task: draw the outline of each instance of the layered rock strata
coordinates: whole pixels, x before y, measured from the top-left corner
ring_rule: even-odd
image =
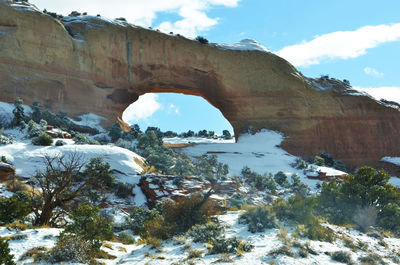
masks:
[[[324,150],[352,166],[375,162],[384,156],[400,156],[400,112],[395,108],[391,108],[366,96],[354,96],[345,83],[325,78],[316,80],[306,78],[284,59],[265,51],[228,50],[216,45],[206,45],[175,35],[168,35],[152,30],[133,26],[125,22],[92,16],[82,16],[66,17],[60,20],[43,13],[30,4],[16,3],[9,0],[0,0],[0,100],[11,102],[17,97],[21,97],[27,105],[37,101],[53,111],[66,110],[71,116],[90,112],[106,117],[109,124],[115,122],[125,109],[141,95],[151,92],[173,92],[201,96],[221,111],[233,127],[236,135],[244,132],[266,128],[282,132],[287,138],[282,145],[289,152],[297,155],[310,156]]]

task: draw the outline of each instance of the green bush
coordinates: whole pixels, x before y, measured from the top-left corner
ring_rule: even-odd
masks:
[[[3,197],[0,198],[0,224],[8,224],[23,218],[29,214],[31,210],[30,207],[31,203],[31,199],[23,192],[18,191],[13,196],[9,198]]]
[[[354,264],[351,257],[351,253],[347,251],[336,251],[331,254],[331,258],[336,261],[347,264]]]
[[[80,263],[89,264],[93,260],[96,255],[98,251],[92,247],[92,245],[90,241],[84,239],[82,236],[70,234],[67,235],[63,234],[63,236],[59,237],[57,241],[55,246],[50,250],[44,258],[44,262],[45,261],[55,264],[63,262],[76,262]]]
[[[195,40],[203,44],[208,44],[208,40],[205,38],[201,36],[197,36]]]
[[[73,139],[75,142],[75,144],[82,145],[86,144],[93,145],[100,145],[100,143],[96,140],[92,140],[90,139],[85,135],[81,133],[77,133]]]
[[[0,145],[12,144],[14,141],[12,137],[7,136],[3,134],[1,128],[0,130]]]
[[[229,253],[243,252],[247,252],[251,251],[254,247],[254,246],[236,237],[231,237],[233,238],[218,238],[212,241],[211,244],[212,247],[209,250],[209,254]]]
[[[29,137],[31,138],[35,137],[39,137],[43,131],[42,131],[41,127],[40,129],[39,127],[35,121],[31,120],[28,123],[28,129]]]
[[[318,166],[325,166],[325,162],[324,158],[323,158],[319,156],[315,156],[314,159],[314,164],[316,164]]]
[[[295,174],[294,173],[291,177],[292,181],[291,187],[290,187],[292,192],[302,197],[306,197],[309,193],[310,191],[310,187],[299,179],[301,178]]]
[[[201,225],[196,225],[192,227],[188,234],[192,237],[194,242],[198,242],[205,243],[216,239],[217,238],[221,237],[221,236],[223,232],[223,227],[219,224],[211,222]]]
[[[134,185],[126,183],[120,182],[119,181],[116,185],[115,189],[115,193],[118,197],[122,198],[126,198],[132,195],[133,193],[133,191]]]
[[[92,206],[88,204],[82,204],[76,208],[71,215],[72,223],[66,226],[64,231],[59,238],[70,236],[67,234],[73,234],[82,237],[82,239],[87,241],[91,243],[92,248],[99,250],[103,240],[110,240],[113,235],[113,224],[111,219],[103,217],[99,214],[100,208]]]
[[[53,143],[53,138],[51,136],[44,132],[43,132],[37,137],[33,137],[32,140],[32,144],[36,145],[47,146],[51,146]]]
[[[24,112],[23,101],[21,98],[17,98],[14,103],[13,116],[14,114],[11,124],[14,127],[18,126],[22,128],[26,127],[25,126],[25,116]]]
[[[146,151],[148,155],[146,159],[146,165],[150,167],[152,166],[163,173],[170,173],[174,164],[174,152],[170,148],[163,146],[157,146],[153,148],[147,148]]]
[[[115,179],[115,176],[110,173],[110,165],[108,162],[104,162],[102,157],[95,157],[90,160],[90,161],[86,166],[84,173],[85,174],[87,178],[92,179],[95,181],[99,181],[108,187],[113,187]]]
[[[282,187],[286,188],[290,187],[290,184],[285,173],[281,171],[277,172],[274,176],[274,179],[276,183],[280,185]]]
[[[13,261],[14,256],[10,254],[10,250],[9,248],[8,241],[5,240],[0,237],[0,264],[3,265],[13,265],[17,264]]]
[[[262,232],[266,229],[277,228],[279,225],[276,216],[271,207],[267,206],[255,206],[257,207],[252,207],[239,217],[239,223],[246,224],[248,225],[248,230],[253,233],[258,232]]]
[[[136,242],[133,236],[130,234],[126,232],[121,232],[118,236],[120,240],[123,244],[134,244]]]
[[[131,229],[133,233],[138,234],[143,234],[144,230],[144,224],[149,221],[154,220],[159,214],[157,210],[155,209],[150,210],[139,207],[134,207],[129,217],[126,221],[127,225],[128,225],[129,229]]]
[[[179,201],[175,202],[170,201],[166,201],[162,207],[162,214],[164,218],[166,223],[170,226],[173,234],[177,234],[185,232],[195,225],[205,223],[209,220],[211,216],[216,214],[220,208],[215,201],[209,200],[204,201],[205,197],[201,195],[195,194],[188,198],[184,198]]]
[[[394,231],[398,230],[400,226],[400,190],[389,183],[390,175],[383,170],[377,171],[370,167],[361,167],[355,175],[349,175],[343,182],[339,181],[332,181],[328,183],[323,183],[321,192],[318,198],[319,202],[319,209],[322,215],[326,216],[330,222],[337,224],[349,223],[353,223],[357,213],[357,209],[371,207],[375,207],[378,213],[377,223],[384,228]]]

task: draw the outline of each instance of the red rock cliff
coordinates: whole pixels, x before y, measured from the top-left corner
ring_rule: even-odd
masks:
[[[266,128],[281,131],[288,137],[283,144],[284,149],[296,155],[314,155],[323,149],[352,166],[375,162],[385,155],[400,156],[400,112],[396,109],[387,107],[365,96],[351,96],[344,84],[335,80],[322,79],[316,80],[305,78],[288,62],[274,54],[257,51],[244,51],[224,50],[212,45],[205,45],[177,36],[168,35],[119,22],[88,16],[66,18],[60,21],[39,11],[31,5],[16,4],[9,0],[0,0],[0,100],[11,102],[18,96],[30,105],[34,100],[53,110],[62,109],[73,115],[91,112],[108,118],[110,124],[140,95],[150,92],[175,92],[202,96],[219,109],[232,125],[236,135],[246,131],[251,127],[255,129]]]

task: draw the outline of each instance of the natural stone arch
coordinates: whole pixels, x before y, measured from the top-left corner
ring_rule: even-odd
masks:
[[[387,107],[365,96],[352,96],[345,91],[346,85],[336,80],[315,80],[306,78],[285,60],[273,54],[257,51],[237,51],[220,49],[214,45],[206,45],[178,36],[174,36],[96,17],[70,17],[61,22],[33,8],[12,7],[9,0],[0,0],[0,100],[12,102],[19,95],[29,104],[36,100],[52,110],[64,109],[73,115],[91,112],[106,117],[110,125],[138,96],[148,92],[175,92],[201,96],[219,109],[234,128],[235,135],[245,132],[250,128],[254,130],[265,128],[279,131],[288,137],[282,145],[292,154],[312,156],[324,149],[353,166],[378,161],[383,155],[400,156],[400,115],[397,109]]]
[[[123,112],[122,117],[119,121],[122,129],[126,131],[131,131],[131,124],[138,124],[144,130],[147,126],[158,127],[163,131],[172,131],[178,133],[183,133],[190,130],[196,133],[205,130],[209,132],[212,131],[219,135],[225,130],[229,131],[233,136],[233,127],[227,119],[223,115],[220,110],[202,97],[198,95],[190,95],[173,92],[161,92],[156,91],[149,92],[139,97],[139,99],[131,104]],[[147,112],[143,109],[148,105]],[[141,98],[146,95],[150,98]]]

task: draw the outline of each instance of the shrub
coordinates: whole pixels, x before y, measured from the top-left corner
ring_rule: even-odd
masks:
[[[36,145],[47,146],[51,146],[53,142],[53,138],[51,136],[44,132],[42,132],[39,137],[33,137],[32,140],[32,144]]]
[[[343,263],[349,264],[353,264],[352,258],[351,257],[351,253],[346,251],[336,251],[332,253],[331,254],[331,258],[336,261]]]
[[[87,178],[95,180],[100,180],[100,182],[109,187],[112,187],[114,184],[115,176],[110,173],[110,165],[108,162],[104,162],[102,157],[95,157],[90,160],[90,161],[86,166],[84,173],[87,177]]]
[[[293,193],[302,197],[306,197],[310,191],[310,190],[309,186],[300,180],[300,177],[295,174],[294,173],[291,177],[292,181],[291,189]]]
[[[31,120],[28,123],[28,127],[29,137],[31,138],[35,137],[39,137],[41,135],[42,131],[41,127],[40,129],[39,127],[35,121]]]
[[[274,176],[274,179],[276,183],[277,183],[282,187],[286,188],[290,187],[290,184],[285,173],[281,171],[277,172]]]
[[[197,36],[195,40],[203,44],[208,44],[208,40],[205,38],[201,36]]]
[[[13,261],[14,256],[10,254],[10,250],[9,247],[8,242],[0,237],[0,264],[9,265],[13,265],[17,264]]]
[[[128,226],[132,231],[132,232],[136,234],[140,234],[144,232],[144,224],[149,221],[155,219],[159,214],[157,210],[155,209],[150,210],[139,207],[134,207],[136,208],[133,208],[132,212],[129,217],[126,221]]]
[[[87,136],[81,133],[78,133],[73,139],[75,142],[75,144],[82,145],[86,144],[93,145],[100,145],[100,143],[98,141],[89,139]]]
[[[296,233],[300,235],[308,238],[312,240],[315,240],[329,242],[333,242],[336,238],[335,234],[333,230],[327,227],[322,226],[317,219],[313,219],[309,224],[303,225],[298,225],[296,228]]]
[[[136,242],[133,236],[130,234],[126,232],[121,232],[118,236],[119,240],[124,244],[134,244]]]
[[[280,255],[292,257],[295,257],[295,253],[287,246],[285,245],[270,251],[267,255],[275,257],[275,258]]]
[[[82,236],[69,234],[58,238],[56,244],[47,254],[44,260],[51,263],[72,262],[76,262],[88,264],[91,262],[96,255],[97,251],[93,249],[90,241],[85,240]]]
[[[211,244],[211,248],[209,249],[209,253],[211,254],[226,253],[235,253],[238,251],[242,251],[247,252],[251,251],[254,247],[254,246],[236,237],[231,237],[233,238],[218,238],[212,241]]]
[[[239,223],[243,223],[248,225],[248,230],[253,233],[258,232],[263,232],[265,229],[276,228],[278,227],[278,224],[275,213],[272,211],[271,207],[267,206],[256,206],[258,207],[253,207],[248,210],[242,215],[241,215],[239,219]]]
[[[371,265],[386,264],[380,255],[374,253],[370,253],[370,254],[357,258],[359,259],[357,260],[363,264],[367,264]]]
[[[0,224],[8,224],[14,222],[15,220],[22,219],[30,213],[30,209],[31,201],[29,197],[23,192],[16,192],[13,196],[9,198],[5,197],[0,197]]]
[[[16,100],[15,98],[13,113],[13,119],[11,123],[13,127],[20,126],[18,127],[24,128],[25,126],[25,117],[23,105],[23,101],[21,98],[17,98]]]
[[[150,167],[152,166],[163,173],[168,173],[172,170],[171,169],[174,164],[174,152],[170,148],[163,146],[157,146],[153,148],[147,148],[148,155],[146,159],[146,165]]]
[[[184,183],[185,177],[183,176],[176,176],[173,180],[173,184],[178,188],[182,187]]]
[[[188,198],[184,198],[179,201],[175,202],[170,201],[166,201],[163,206],[162,214],[164,217],[166,223],[171,226],[172,232],[175,234],[185,232],[189,229],[194,225],[199,224],[206,223],[212,215],[215,215],[219,209],[218,205],[215,201],[207,200],[207,198],[200,195],[195,194]]]
[[[322,157],[318,156],[315,156],[314,159],[314,164],[318,165],[319,166],[323,166],[325,165],[325,161]]]
[[[35,263],[36,262],[44,261],[46,257],[46,252],[49,250],[45,247],[41,246],[42,247],[35,247],[28,250],[19,258],[19,261],[25,260],[29,258],[33,258]]]
[[[12,144],[14,141],[12,137],[8,137],[8,136],[2,134],[0,130],[0,145]]]
[[[98,207],[92,206],[88,204],[82,204],[76,208],[71,215],[71,218],[74,222],[68,225],[67,225],[64,231],[60,236],[60,240],[66,236],[65,233],[71,233],[76,235],[82,237],[82,239],[88,241],[94,249],[100,249],[101,243],[104,240],[110,240],[113,235],[113,227],[112,220],[99,215],[100,210]]]
[[[121,138],[123,132],[119,124],[118,123],[114,123],[110,129],[109,134],[109,135],[111,138],[112,142],[116,142],[119,138]]]
[[[118,197],[122,198],[126,198],[132,195],[133,194],[132,190],[133,192],[134,185],[126,183],[120,182],[118,182],[116,186],[116,192],[115,192]]]
[[[57,140],[55,144],[55,146],[62,146],[66,145],[66,142],[62,140]]]
[[[203,251],[199,250],[190,250],[188,253],[188,257],[189,259],[200,258],[203,256]]]
[[[293,166],[297,169],[306,169],[308,166],[307,162],[305,160],[298,158],[295,161],[295,162]]]
[[[189,234],[193,239],[194,242],[200,242],[205,243],[213,240],[221,236],[223,231],[223,227],[220,225],[216,223],[210,222],[207,223],[202,225],[197,225],[193,226],[189,232]]]

